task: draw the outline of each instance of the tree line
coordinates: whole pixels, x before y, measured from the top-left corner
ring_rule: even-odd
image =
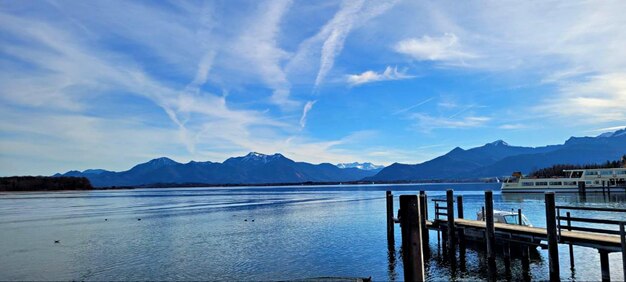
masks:
[[[532,172],[530,174],[531,177],[543,178],[560,177],[566,177],[564,170],[581,169],[589,169],[612,168],[618,168],[626,166],[626,154],[620,160],[612,161],[606,161],[605,163],[597,164],[578,165],[564,164],[559,164],[546,168],[539,169]]]
[[[12,177],[0,177],[0,191],[46,191],[69,190],[89,190],[94,189],[88,179],[84,177],[56,177],[34,176],[14,176]]]

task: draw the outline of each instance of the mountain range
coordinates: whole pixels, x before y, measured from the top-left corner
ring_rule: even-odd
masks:
[[[526,174],[538,169],[558,164],[569,164],[582,165],[586,164],[603,163],[607,161],[619,160],[626,152],[626,128],[615,132],[604,133],[595,137],[571,137],[563,144],[538,147],[526,147],[512,146],[501,140],[486,144],[482,146],[465,150],[458,147],[441,156],[419,164],[405,164],[395,163],[382,169],[377,175],[363,179],[367,181],[408,181],[467,179],[508,176],[516,170]]]
[[[191,183],[204,184],[262,184],[285,183],[320,182],[339,182],[356,181],[376,174],[379,170],[367,170],[354,167],[347,167],[341,168],[328,163],[324,163],[316,165],[304,162],[296,162],[279,154],[268,155],[252,152],[245,156],[229,158],[222,163],[214,162],[196,162],[180,163],[165,157],[154,159],[145,163],[139,164],[126,171],[116,172],[97,169],[91,169],[83,171],[72,171],[62,174],[58,174],[54,176],[66,176],[85,177],[89,179],[93,186],[97,187],[120,186],[135,186],[155,184],[187,184]]]
[[[115,186],[134,186],[156,184],[265,184],[315,182],[341,182],[356,181],[379,182],[443,180],[462,180],[508,176],[515,170],[527,174],[535,170],[557,164],[593,164],[619,159],[626,154],[626,128],[613,132],[604,133],[594,137],[571,137],[564,144],[535,147],[512,146],[501,140],[466,150],[458,147],[441,156],[419,164],[405,164],[395,163],[385,168],[369,163],[342,163],[334,165],[328,163],[314,164],[293,161],[280,154],[268,155],[252,152],[245,156],[229,158],[222,163],[216,162],[197,162],[179,163],[168,158],[162,157],[137,165],[126,171],[116,172],[99,169],[90,169],[83,171],[72,171],[54,176],[72,176],[88,178],[94,187]]]

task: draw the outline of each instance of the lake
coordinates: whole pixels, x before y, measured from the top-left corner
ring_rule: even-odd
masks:
[[[464,217],[474,219],[477,211],[484,205],[483,190],[494,189],[495,209],[506,210],[521,208],[535,226],[545,226],[543,195],[500,195],[498,184],[423,184],[419,185],[397,185],[185,188],[15,193],[0,193],[0,280],[288,280],[328,276],[353,277],[371,277],[375,280],[403,280],[402,263],[400,257],[400,228],[396,226],[396,249],[389,253],[386,240],[385,190],[394,190],[397,210],[399,194],[413,194],[425,189],[430,199],[443,197],[447,188],[455,189],[455,195],[464,195]],[[435,280],[473,280],[486,278],[483,247],[467,249],[466,269],[451,271],[445,258],[438,254],[436,233],[431,231],[430,247],[432,255],[426,265],[428,278]],[[560,245],[561,277],[567,280],[600,280],[599,255],[595,249],[574,247],[577,261],[575,271],[570,271],[567,245]],[[626,208],[624,195],[612,194],[611,200],[599,195],[580,200],[577,195],[557,195],[557,204],[584,206]],[[548,279],[547,250],[537,249],[532,259],[530,275],[532,279]],[[621,253],[611,253],[611,279],[623,280]],[[513,278],[522,278],[521,261],[512,259]],[[587,214],[583,212],[576,215],[626,220],[623,215]],[[499,260],[500,278],[504,271]],[[429,214],[434,215],[432,201]]]

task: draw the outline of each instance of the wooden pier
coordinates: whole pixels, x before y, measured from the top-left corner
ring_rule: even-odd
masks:
[[[464,219],[462,196],[458,196],[456,200],[458,217],[454,217],[454,196],[452,190],[448,190],[445,199],[431,199],[434,203],[434,220],[428,220],[427,195],[421,190],[419,198],[415,195],[403,195],[397,220],[388,220],[388,222],[399,222],[403,233],[403,249],[405,266],[405,281],[420,281],[424,279],[423,252],[427,251],[429,238],[428,229],[437,231],[437,240],[441,232],[442,245],[445,254],[453,258],[456,254],[457,244],[464,255],[465,240],[481,242],[485,244],[490,280],[496,280],[496,244],[504,253],[504,266],[510,274],[511,248],[521,248],[522,265],[527,269],[529,247],[548,249],[550,281],[560,281],[558,244],[569,244],[569,260],[571,269],[575,268],[573,249],[574,245],[597,249],[600,255],[601,281],[610,281],[608,254],[612,252],[621,252],[624,262],[623,267],[626,281],[626,239],[625,222],[605,219],[572,217],[569,211],[578,210],[601,212],[621,213],[626,216],[626,209],[597,208],[565,206],[556,206],[554,192],[545,192],[546,216],[546,228],[533,227],[522,225],[522,212],[518,209],[518,219],[519,225],[494,222],[492,191],[485,191],[485,205],[483,209],[484,221]],[[577,226],[576,223],[587,223],[609,225],[617,225],[619,230],[595,228],[584,226]],[[387,190],[388,218],[394,219],[389,208],[393,199],[391,192]],[[410,209],[402,207],[402,202],[410,203]],[[387,232],[393,232],[393,228],[388,224]],[[404,234],[413,234],[409,238]],[[567,211],[564,216],[561,211]],[[422,261],[422,265],[415,264]],[[411,265],[416,269],[412,270]]]

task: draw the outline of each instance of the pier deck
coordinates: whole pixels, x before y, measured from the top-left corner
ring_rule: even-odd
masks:
[[[437,245],[445,250],[445,254],[454,267],[457,245],[461,257],[465,256],[466,240],[477,241],[485,246],[488,269],[490,280],[497,280],[496,252],[502,252],[506,273],[510,274],[512,249],[520,250],[515,255],[521,255],[522,269],[529,270],[529,251],[538,246],[548,251],[548,267],[551,281],[560,281],[559,243],[569,245],[569,257],[570,269],[574,271],[575,266],[573,245],[597,249],[600,255],[601,281],[610,281],[610,273],[609,252],[621,252],[624,272],[626,274],[626,221],[596,216],[583,217],[571,215],[571,211],[583,210],[587,212],[610,213],[618,216],[613,218],[626,218],[626,209],[602,207],[556,206],[555,192],[548,192],[544,194],[545,199],[546,227],[534,227],[512,224],[496,223],[494,218],[493,191],[489,190],[485,191],[485,204],[482,209],[483,220],[469,220],[464,218],[463,199],[462,195],[458,195],[455,202],[453,190],[447,189],[445,199],[431,199],[434,204],[434,219],[429,220],[428,200],[425,191],[420,191],[419,195],[401,195],[397,219],[393,217],[393,193],[386,191],[388,244],[393,249],[393,225],[399,222],[402,230],[403,258],[405,269],[405,280],[424,280],[423,254],[422,247],[429,248],[429,230],[437,230]],[[517,210],[517,223],[525,222],[521,209]],[[616,225],[620,230],[615,230]]]
[[[560,237],[560,242],[605,250],[609,252],[621,252],[621,241],[619,236],[615,235],[604,234],[576,231],[568,231],[562,230]],[[545,228],[531,227],[518,225],[498,223],[494,223],[496,233],[505,233],[513,235],[530,236],[543,241],[547,240],[547,231]],[[482,221],[456,218],[454,221],[456,228],[469,228],[483,230],[486,228],[486,222]],[[448,224],[446,218],[441,218],[434,221],[427,221],[427,227],[430,229],[439,230]]]

